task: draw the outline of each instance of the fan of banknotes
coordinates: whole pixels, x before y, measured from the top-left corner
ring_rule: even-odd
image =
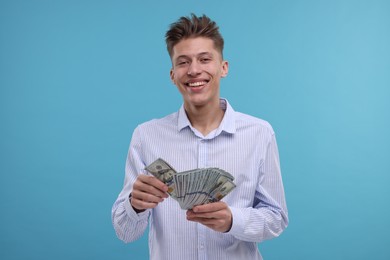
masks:
[[[209,203],[219,201],[235,188],[236,186],[233,182],[234,178],[230,173],[218,168],[202,168],[181,172],[176,172],[167,162],[160,158],[148,165],[145,169],[168,186],[168,194],[174,199],[178,201],[181,208],[184,209],[191,209],[195,206]]]

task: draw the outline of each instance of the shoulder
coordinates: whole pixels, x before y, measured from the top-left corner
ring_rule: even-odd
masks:
[[[144,122],[140,124],[136,127],[136,130],[142,130],[144,131],[150,129],[156,129],[156,127],[160,128],[173,127],[177,127],[177,122],[178,114],[179,113],[175,112],[164,117],[155,119],[152,119],[148,121]]]
[[[239,112],[235,112],[235,117],[237,129],[243,128],[247,129],[248,128],[266,133],[271,134],[269,135],[274,135],[274,132],[273,128],[269,122],[263,119],[254,116]]]

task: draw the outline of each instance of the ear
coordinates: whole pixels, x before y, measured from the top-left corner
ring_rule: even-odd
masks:
[[[173,84],[175,84],[174,77],[174,73],[173,68],[171,68],[170,73],[170,78]]]
[[[221,77],[223,78],[227,76],[228,74],[228,70],[229,66],[228,61],[224,61],[226,60],[222,61],[222,70]]]

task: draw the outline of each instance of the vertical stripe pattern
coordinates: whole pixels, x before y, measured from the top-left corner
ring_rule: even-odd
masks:
[[[278,236],[288,225],[288,216],[280,168],[278,150],[273,129],[266,121],[234,111],[225,99],[221,99],[221,105],[225,110],[225,115],[218,129],[204,136],[191,126],[182,105],[179,111],[160,119],[152,120],[138,126],[134,131],[126,162],[124,186],[112,208],[112,222],[118,237],[125,242],[131,242],[143,235],[149,223],[150,259],[190,260],[209,259],[262,259],[256,243]],[[139,174],[146,174],[144,167],[160,157],[167,161],[178,171],[207,167],[218,167],[231,173],[235,178],[236,188],[222,200],[228,204],[233,215],[233,224],[231,230],[226,233],[216,232],[200,224],[187,221],[185,211],[181,209],[176,201],[169,197],[155,208],[136,215],[128,200],[134,182]]]

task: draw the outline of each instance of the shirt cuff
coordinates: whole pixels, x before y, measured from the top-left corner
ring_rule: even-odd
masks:
[[[243,212],[240,208],[230,207],[230,208],[232,215],[232,223],[233,221],[231,228],[227,233],[233,235],[233,236],[241,234],[244,232],[245,224],[245,216]]]
[[[138,221],[143,219],[148,218],[149,214],[151,210],[149,209],[146,210],[142,212],[138,213],[136,212],[130,203],[130,199],[128,199],[124,202],[124,206],[127,214],[131,219],[134,219]]]

